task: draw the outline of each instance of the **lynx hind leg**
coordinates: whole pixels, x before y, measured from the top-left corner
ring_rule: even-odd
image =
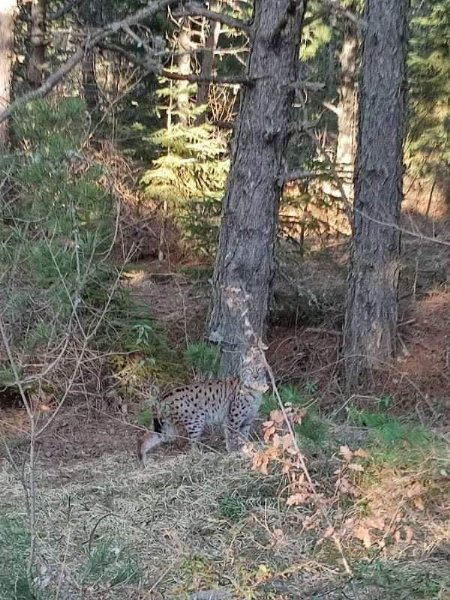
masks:
[[[192,449],[197,448],[195,449],[200,449],[200,441],[203,434],[204,429],[205,425],[204,419],[198,419],[194,420],[185,423],[183,428],[185,433],[185,436],[190,445]]]

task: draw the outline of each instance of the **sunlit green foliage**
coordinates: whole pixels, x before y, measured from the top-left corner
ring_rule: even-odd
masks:
[[[409,157],[415,168],[425,172],[436,169],[439,165],[448,165],[450,161],[450,34],[450,0],[438,0],[433,2],[415,2],[411,28],[411,43],[409,56],[411,113]]]
[[[206,123],[197,126],[193,123],[200,109],[191,109],[187,117],[189,124],[185,124],[180,121],[160,129],[145,140],[159,149],[159,156],[153,161],[152,166],[144,175],[142,179],[146,193],[151,198],[166,202],[170,213],[174,217],[181,229],[185,238],[197,252],[206,253],[213,251],[217,239],[218,219],[229,163],[226,154],[226,139],[218,135],[213,126]],[[158,93],[163,102],[173,103],[173,88],[162,88]],[[161,110],[169,110],[168,106],[162,105]],[[176,119],[177,113],[173,110],[172,117]]]

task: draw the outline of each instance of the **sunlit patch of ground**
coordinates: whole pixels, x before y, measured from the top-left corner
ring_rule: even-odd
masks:
[[[395,464],[390,456],[372,455],[358,481],[361,493],[355,498],[337,493],[334,501],[327,505],[327,518],[340,537],[352,575],[345,572],[340,552],[325,532],[324,514],[313,504],[287,508],[283,488],[285,481],[276,471],[265,475],[251,470],[248,459],[239,455],[229,456],[220,451],[181,452],[159,455],[143,470],[131,450],[110,451],[100,456],[79,457],[39,456],[36,474],[37,496],[37,561],[40,569],[34,578],[46,599],[59,590],[59,598],[121,598],[188,599],[199,591],[216,590],[211,598],[256,599],[350,598],[387,599],[407,598],[446,599],[450,593],[450,561],[449,478],[448,446],[438,443],[427,450],[427,457],[405,466]],[[358,446],[365,434],[352,427],[333,429],[329,449],[310,455],[310,471],[320,490],[332,498],[338,448],[343,439]],[[0,473],[0,503],[2,507],[1,554],[10,553],[15,542],[5,534],[4,518],[22,527],[27,522],[22,486],[6,460]]]

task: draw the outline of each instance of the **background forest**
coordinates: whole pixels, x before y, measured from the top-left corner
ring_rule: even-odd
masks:
[[[449,456],[450,342],[449,242],[450,0],[309,0],[211,0],[207,2],[116,0],[2,0],[0,12],[0,600],[65,598],[239,599],[450,598]],[[224,289],[250,293],[246,313],[256,336],[264,341],[272,388],[264,395],[254,437],[243,455],[226,455],[221,440],[212,434],[201,451],[167,447],[143,470],[135,457],[135,434],[152,424],[152,407],[160,393],[178,385],[227,374],[242,375],[244,319],[229,309]]]

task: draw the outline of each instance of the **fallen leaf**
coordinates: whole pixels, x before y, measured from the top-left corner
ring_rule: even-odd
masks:
[[[424,505],[423,501],[421,497],[416,497],[414,498],[413,499],[413,503],[416,509],[423,511],[424,509]]]
[[[362,526],[359,526],[354,532],[353,536],[362,541],[364,545],[367,549],[371,547],[372,543],[372,541],[369,529],[366,528]]]
[[[271,421],[272,419],[275,423],[280,424],[284,422],[284,416],[282,411],[281,410],[271,411],[270,415]]]
[[[383,518],[381,517],[372,517],[364,519],[364,523],[365,525],[370,528],[375,529],[382,531],[385,529],[385,522]]]
[[[353,454],[358,457],[363,458],[367,458],[369,457],[369,453],[365,450],[360,448],[356,450],[355,450]]]
[[[407,544],[411,543],[412,540],[414,536],[414,532],[412,528],[409,526],[404,526],[405,536],[405,541]]]
[[[345,445],[340,447],[340,452],[339,452],[343,457],[345,461],[350,462],[353,456],[353,452],[349,449],[349,447]]]
[[[290,506],[302,504],[308,499],[308,495],[304,493],[297,493],[288,497],[288,498],[286,502],[287,506]]]
[[[350,470],[358,472],[364,472],[364,469],[360,464],[356,463],[349,463],[348,466]]]

